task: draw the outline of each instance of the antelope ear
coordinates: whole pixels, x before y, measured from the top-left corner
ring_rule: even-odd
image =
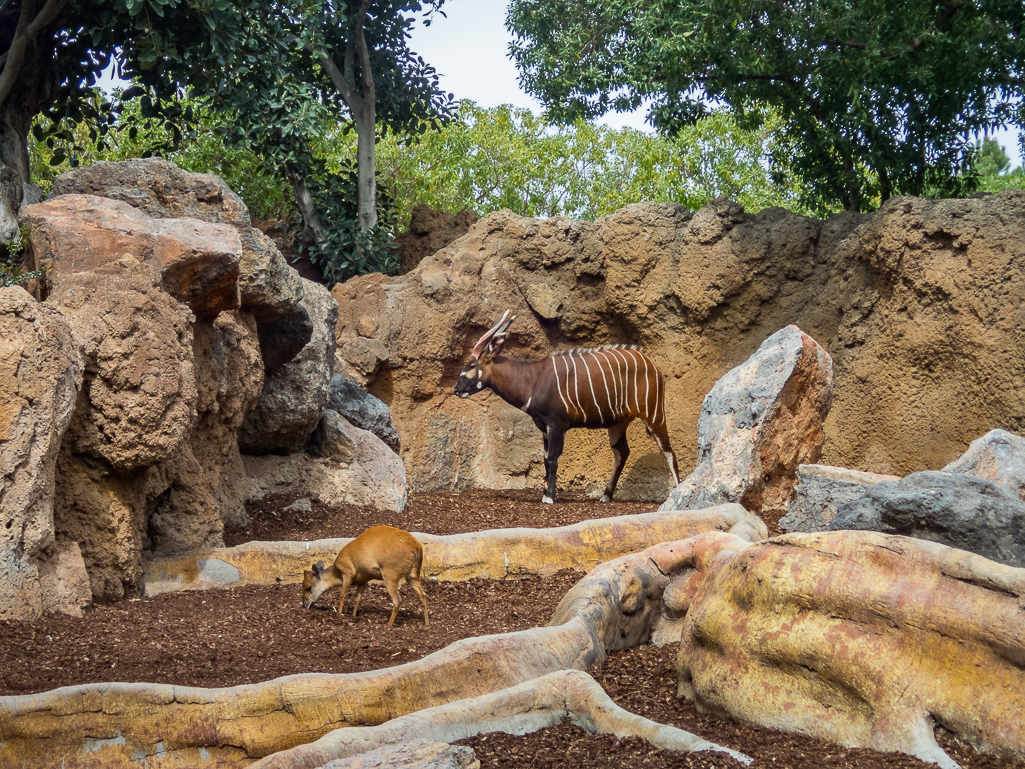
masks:
[[[313,566],[312,570],[314,575],[318,576],[323,573],[324,565],[323,561],[319,561]]]

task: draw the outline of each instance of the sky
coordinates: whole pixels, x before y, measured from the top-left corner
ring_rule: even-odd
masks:
[[[513,35],[504,28],[506,10],[510,0],[449,0],[442,7],[448,18],[436,13],[429,27],[417,26],[412,33],[410,48],[432,64],[440,75],[442,88],[453,93],[457,99],[469,99],[486,108],[507,104],[532,109],[536,114],[542,111],[540,104],[520,89],[515,65],[508,57],[508,47]],[[600,121],[615,128],[630,127],[647,131],[653,130],[644,121],[644,109],[634,113],[608,115]],[[993,136],[1004,148],[1015,166],[1023,164],[1015,130],[996,131]]]

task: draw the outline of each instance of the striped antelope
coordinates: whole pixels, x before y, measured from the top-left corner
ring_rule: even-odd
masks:
[[[629,452],[626,431],[630,422],[640,417],[666,458],[675,484],[679,483],[677,461],[669,441],[664,408],[664,385],[662,373],[648,357],[632,346],[616,346],[559,353],[541,361],[526,361],[502,354],[508,330],[515,318],[506,311],[502,318],[477,341],[455,386],[455,393],[464,398],[486,387],[531,417],[543,436],[545,452],[546,488],[543,503],[555,503],[558,460],[563,452],[565,432],[572,427],[607,428],[615,460],[614,469],[600,501],[611,501]]]

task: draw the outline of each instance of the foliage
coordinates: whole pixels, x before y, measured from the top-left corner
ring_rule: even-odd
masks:
[[[0,245],[0,288],[4,288],[19,285],[23,285],[31,280],[42,278],[45,274],[45,270],[24,271],[21,267],[21,256],[27,244],[28,238],[28,226],[22,226],[20,233],[20,237],[15,241]]]
[[[528,110],[505,106],[485,110],[469,101],[463,101],[457,122],[425,131],[413,143],[389,133],[383,136],[378,147],[380,181],[396,202],[398,221],[407,222],[414,204],[421,203],[451,212],[467,208],[483,213],[506,207],[523,216],[546,217],[562,215],[591,220],[637,201],[676,202],[696,210],[722,194],[737,200],[751,211],[775,204],[796,207],[798,190],[774,183],[762,164],[773,149],[778,119],[770,114],[758,131],[742,131],[726,112],[716,112],[670,139],[631,129],[618,130],[580,120],[569,126],[553,126]],[[346,156],[351,150],[342,137],[331,151]]]
[[[19,18],[11,39],[0,33],[0,131],[21,121],[4,119],[8,113],[46,114],[33,140],[45,143],[55,165],[81,163],[86,145],[75,131],[85,131],[91,145],[103,153],[114,141],[113,132],[126,131],[131,143],[147,132],[148,152],[166,155],[184,140],[197,121],[196,100],[231,118],[222,134],[230,146],[265,158],[269,172],[289,180],[309,230],[325,245],[344,243],[352,221],[330,221],[325,214],[346,211],[338,190],[345,190],[345,179],[328,180],[324,161],[311,148],[325,125],[356,117],[325,67],[330,66],[370,88],[372,109],[369,152],[373,153],[374,116],[396,130],[417,129],[444,118],[453,100],[440,91],[436,72],[408,48],[408,30],[417,12],[436,9],[444,0],[422,3],[409,0],[209,0],[183,4],[170,0],[67,0],[46,4],[46,10],[22,24],[17,4],[0,5],[0,28]],[[117,63],[117,75],[134,83],[119,99],[100,99],[92,87],[110,61]],[[387,252],[373,257],[362,252],[355,261],[368,266],[387,263]],[[377,248],[382,233],[364,233],[356,248]],[[30,79],[25,72],[55,72],[56,83]],[[52,62],[24,56],[24,51],[54,51]],[[8,141],[0,134],[0,149],[25,143],[23,134]],[[10,163],[28,175],[27,150],[24,164],[17,157]],[[337,255],[341,262],[353,262],[349,255]],[[137,109],[125,104],[138,97]],[[367,54],[352,58],[354,49]]]
[[[715,104],[729,107],[742,127],[759,120],[759,104],[776,108],[785,126],[773,156],[777,173],[783,173],[785,161],[803,183],[803,200],[821,213],[833,206],[861,211],[896,194],[965,194],[976,184],[970,165],[975,149],[968,137],[987,128],[1009,123],[1025,126],[1025,117],[1016,103],[1025,89],[1025,4],[1018,0],[875,0],[853,3],[841,0],[781,2],[770,0],[651,0],[512,0],[507,24],[519,38],[511,47],[526,90],[541,99],[557,120],[570,121],[633,108],[650,99],[649,117],[658,128],[671,133],[707,114]]]
[[[1004,148],[991,138],[986,138],[976,146],[978,154],[975,167],[979,175],[979,182],[978,187],[980,191],[995,193],[1005,190],[1025,190],[1025,165],[1012,169],[1010,158]]]

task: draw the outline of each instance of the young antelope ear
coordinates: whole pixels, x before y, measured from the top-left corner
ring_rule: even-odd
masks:
[[[319,577],[323,573],[324,565],[323,561],[319,561],[312,567],[312,571],[314,575]]]

